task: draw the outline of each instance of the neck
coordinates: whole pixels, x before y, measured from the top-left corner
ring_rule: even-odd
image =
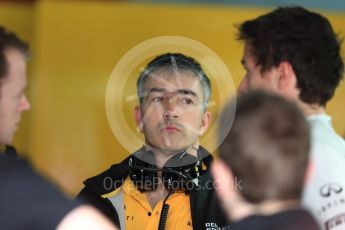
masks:
[[[298,104],[299,108],[301,109],[305,116],[314,115],[325,113],[325,109],[324,106],[322,106],[316,103],[314,104],[309,104],[299,101]]]
[[[177,150],[173,151],[169,150],[164,150],[157,148],[154,147],[146,143],[145,145],[145,149],[147,150],[151,150],[153,153],[155,157],[157,167],[161,168],[164,166],[168,159],[177,154],[184,151],[187,151],[187,153],[193,155],[193,156],[197,156],[197,150],[199,147],[199,142],[197,142],[192,145],[188,147],[185,149]]]
[[[241,204],[238,202],[238,205],[233,205],[233,206],[229,211],[229,218],[234,221],[237,221],[251,215],[265,215],[263,216],[271,215],[286,210],[294,209],[300,206],[298,200],[289,200],[283,201],[273,200],[271,201],[267,201],[257,204],[252,204],[244,201],[240,202]]]

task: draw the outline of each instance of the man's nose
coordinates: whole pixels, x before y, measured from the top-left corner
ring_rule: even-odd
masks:
[[[246,93],[247,93],[249,87],[248,82],[246,78],[243,78],[241,81],[237,90],[237,94],[240,95]]]
[[[178,117],[178,113],[177,109],[178,110],[176,102],[177,101],[172,98],[170,98],[170,99],[166,101],[164,110],[164,114],[163,115],[164,119],[168,119],[173,117],[176,118]]]
[[[20,112],[27,111],[31,108],[30,102],[29,102],[28,98],[24,95],[20,102],[19,106],[19,110]]]

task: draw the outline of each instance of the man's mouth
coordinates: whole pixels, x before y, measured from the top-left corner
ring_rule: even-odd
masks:
[[[179,130],[176,126],[172,125],[166,125],[160,130],[167,132],[180,132],[180,128]]]

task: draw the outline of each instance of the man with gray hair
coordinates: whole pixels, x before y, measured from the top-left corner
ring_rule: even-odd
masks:
[[[87,179],[79,197],[87,200],[100,209],[120,227],[127,230],[138,229],[138,225],[145,229],[210,229],[222,225],[225,219],[221,214],[216,202],[209,170],[212,157],[199,143],[199,137],[205,133],[211,121],[211,116],[206,107],[211,94],[211,86],[210,81],[198,62],[192,58],[179,53],[166,53],[153,59],[141,73],[137,82],[137,89],[139,100],[139,105],[135,107],[135,118],[138,128],[145,138],[145,145],[119,164],[113,165],[110,169],[95,177]],[[109,189],[104,184],[110,180],[114,186]]]

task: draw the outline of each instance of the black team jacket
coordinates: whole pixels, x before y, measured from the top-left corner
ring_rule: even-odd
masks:
[[[227,229],[227,221],[216,196],[213,180],[211,176],[209,168],[213,158],[204,148],[200,146],[198,151],[203,160],[202,161],[207,168],[207,169],[202,175],[198,177],[198,187],[189,191],[191,212],[193,229],[197,230],[222,229]],[[98,175],[90,178],[84,181],[85,186],[78,195],[77,198],[86,201],[97,208],[112,221],[118,226],[120,226],[120,218],[114,206],[110,200],[101,196],[110,193],[120,187],[129,173],[128,166],[129,157],[120,163],[112,166],[109,169]],[[117,182],[110,185],[109,182]]]

